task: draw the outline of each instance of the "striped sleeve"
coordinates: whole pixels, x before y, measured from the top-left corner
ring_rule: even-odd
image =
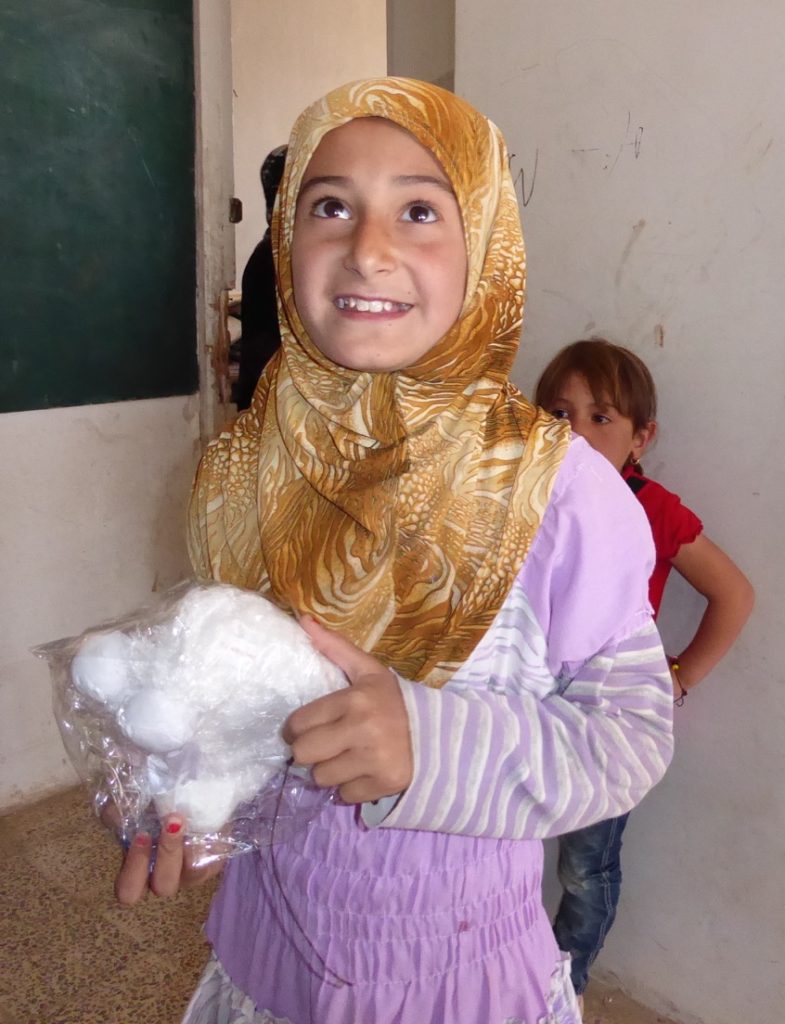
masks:
[[[672,755],[672,692],[670,675],[648,601],[648,580],[655,558],[649,526],[641,507],[612,465],[578,438],[564,460],[546,513],[522,570],[485,638],[441,691],[400,680],[409,717],[414,759],[413,782],[382,821],[381,826],[509,838],[539,838],[563,833],[629,811],[663,775]]]
[[[409,714],[415,764],[414,781],[381,826],[505,838],[540,838],[560,834],[620,814],[632,808],[663,775],[672,755],[672,697],[669,671],[655,626],[648,624],[626,638],[606,647],[585,663],[572,678],[545,697],[524,690],[499,692],[489,688],[448,686],[438,691],[402,680],[401,687]]]

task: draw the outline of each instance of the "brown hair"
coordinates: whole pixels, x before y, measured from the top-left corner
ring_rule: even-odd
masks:
[[[650,372],[642,360],[631,351],[601,338],[575,341],[561,350],[545,368],[536,386],[535,403],[549,410],[559,395],[560,389],[571,375],[578,374],[584,378],[596,403],[609,402],[624,416],[631,420],[636,431],[642,429],[656,418],[656,388]]]

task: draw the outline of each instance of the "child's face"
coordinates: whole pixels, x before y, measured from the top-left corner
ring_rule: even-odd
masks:
[[[383,119],[362,117],[329,132],[319,144],[304,175],[297,202],[292,249],[292,270],[295,304],[301,320],[314,344],[334,362],[354,370],[391,371],[411,366],[439,342],[459,316],[464,297],[467,263],[461,213],[448,179],[437,160],[406,131]]]
[[[586,440],[592,447],[603,455],[621,472],[630,457],[640,458],[653,434],[654,425],[635,432],[633,421],[619,412],[609,401],[597,403],[584,377],[578,373],[570,375],[559,389],[559,393],[547,410],[559,418],[569,419],[572,430]]]

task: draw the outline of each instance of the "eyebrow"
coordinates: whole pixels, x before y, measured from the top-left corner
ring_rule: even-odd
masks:
[[[429,175],[397,175],[392,180],[393,184],[400,186],[406,186],[424,184],[436,186],[449,195],[454,196],[453,187],[444,179]],[[300,187],[299,197],[313,189],[328,185],[348,187],[352,184],[350,176],[328,175],[312,177]]]
[[[619,412],[618,408],[611,402],[601,402],[593,401],[590,405],[590,407],[600,410],[606,410],[611,409]],[[548,403],[550,405],[570,405],[574,404],[559,396],[558,396]]]
[[[436,186],[450,195],[454,195],[454,190],[447,180],[435,176],[425,175],[400,175],[393,179],[394,183],[400,185],[428,184]]]

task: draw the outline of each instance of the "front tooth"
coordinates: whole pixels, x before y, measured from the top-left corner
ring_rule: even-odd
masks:
[[[368,301],[361,299],[356,299],[356,308],[358,311],[365,312],[369,311],[370,305]]]
[[[381,300],[372,300],[369,305],[370,307],[370,311],[374,313],[381,313],[384,308],[384,302]]]

